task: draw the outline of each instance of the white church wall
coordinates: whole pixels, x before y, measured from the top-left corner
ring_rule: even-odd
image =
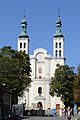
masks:
[[[46,96],[45,95],[46,99],[46,108],[44,109],[48,110],[46,109],[51,108],[51,98],[49,92],[49,87],[50,89],[49,84],[50,82],[49,81],[51,80],[47,81],[46,86],[46,94],[45,92]]]
[[[35,71],[36,67],[36,58],[30,56],[30,62],[31,66],[30,64],[31,70],[31,77],[33,80],[36,76],[36,69]]]
[[[45,76],[46,80],[48,78],[50,78],[50,77],[51,68],[50,70],[51,66],[50,58],[48,57],[46,58],[45,59],[45,67],[44,65],[45,71]]]
[[[27,55],[29,52],[29,38],[18,38],[18,51],[22,51],[21,50],[26,52]],[[20,49],[20,43],[22,43],[22,47]],[[24,43],[26,43],[26,47],[24,49]]]

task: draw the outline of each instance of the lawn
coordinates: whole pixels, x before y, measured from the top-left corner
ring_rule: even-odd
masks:
[[[80,116],[79,118],[76,120],[80,120]]]

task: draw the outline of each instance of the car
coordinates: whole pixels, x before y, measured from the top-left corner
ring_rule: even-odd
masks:
[[[9,120],[11,116],[11,113],[4,113],[1,120]]]
[[[4,113],[2,120],[21,120],[23,118],[19,115],[14,113],[6,113],[5,115]]]
[[[21,120],[21,116],[17,114],[13,114],[11,115],[9,120]]]

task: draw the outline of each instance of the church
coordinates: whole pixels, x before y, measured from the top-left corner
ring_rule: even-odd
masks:
[[[32,81],[30,87],[25,90],[23,96],[18,98],[18,103],[20,104],[24,103],[25,105],[25,109],[28,110],[34,109],[35,110],[41,109],[45,110],[50,109],[56,109],[58,112],[62,107],[63,109],[64,105],[59,97],[56,96],[52,97],[49,93],[50,86],[49,85],[51,81],[51,78],[54,77],[55,70],[57,67],[57,65],[63,65],[65,64],[64,49],[64,35],[62,33],[61,28],[62,24],[61,19],[59,14],[56,21],[56,28],[55,33],[53,37],[53,41],[52,46],[53,46],[52,51],[53,51],[53,55],[49,55],[46,49],[42,48],[38,48],[33,51],[33,54],[30,55],[29,52],[29,46],[30,42],[29,37],[27,33],[27,22],[25,16],[23,18],[21,22],[21,26],[22,30],[21,33],[18,38],[18,51],[25,51],[26,54],[29,54],[30,58],[31,68],[32,72],[31,73],[31,79]]]

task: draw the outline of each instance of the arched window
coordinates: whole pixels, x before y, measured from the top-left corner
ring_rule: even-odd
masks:
[[[24,48],[26,48],[26,43],[24,43]]]
[[[55,45],[57,49],[58,47],[58,43],[56,41]]]
[[[39,73],[42,73],[42,68],[39,68]]]
[[[56,49],[55,54],[56,58],[58,55],[58,51]]]
[[[61,57],[61,50],[59,50],[59,57]]]
[[[43,78],[41,77],[43,76],[39,76],[39,79]]]
[[[59,44],[59,48],[61,48],[61,41]]]
[[[41,96],[42,92],[42,87],[40,87],[39,86],[38,91],[39,96]]]
[[[22,43],[20,43],[20,48],[22,48]]]

